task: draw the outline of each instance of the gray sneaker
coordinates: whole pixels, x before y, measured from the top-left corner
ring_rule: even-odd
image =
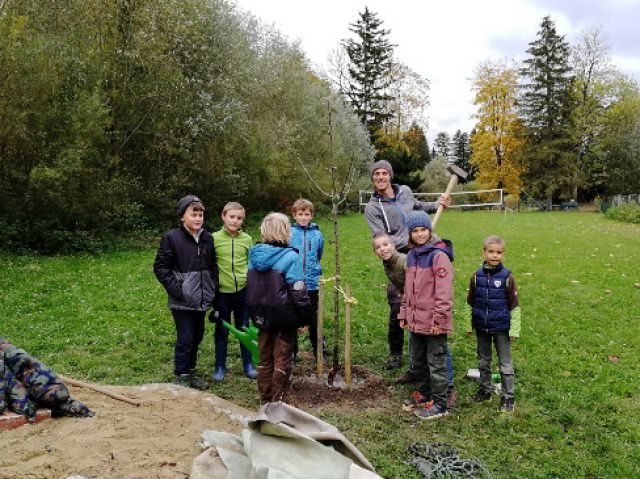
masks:
[[[515,403],[513,398],[506,398],[502,397],[501,400],[499,411],[501,412],[508,413],[514,413]]]
[[[447,411],[446,406],[442,405],[440,406],[434,403],[433,402],[430,406],[426,405],[423,407],[415,409],[413,412],[414,415],[423,420],[427,420],[436,419],[448,415]]]

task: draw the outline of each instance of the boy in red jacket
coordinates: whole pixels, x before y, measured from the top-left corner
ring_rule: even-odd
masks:
[[[434,419],[447,414],[447,335],[452,332],[453,286],[453,252],[451,243],[443,240],[432,234],[432,225],[427,213],[420,211],[412,211],[407,215],[405,223],[410,234],[410,241],[413,247],[407,256],[404,292],[400,312],[398,316],[402,326],[410,330],[411,338],[413,367],[417,380],[417,389],[404,404],[405,409],[413,409],[414,414],[421,419]]]

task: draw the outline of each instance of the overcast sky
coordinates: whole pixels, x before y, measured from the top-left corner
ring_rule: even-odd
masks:
[[[349,25],[358,19],[358,14],[367,6],[383,20],[383,27],[390,30],[390,41],[396,45],[396,58],[430,81],[430,105],[426,112],[429,124],[428,137],[431,145],[436,132],[445,131],[451,135],[458,129],[469,132],[474,125],[471,83],[475,68],[482,60],[512,58],[519,62],[523,59],[529,42],[535,40],[542,18],[548,14],[555,23],[557,31],[573,44],[584,28],[600,25],[609,41],[613,63],[622,71],[640,80],[640,0],[395,0],[322,0],[316,1],[294,0],[236,0],[237,7],[250,12],[267,24],[272,24],[291,40],[298,41],[312,63],[326,71],[328,56],[341,40],[350,36]]]

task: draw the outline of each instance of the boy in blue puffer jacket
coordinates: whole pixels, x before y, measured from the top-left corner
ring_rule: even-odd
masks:
[[[272,402],[288,402],[292,369],[293,347],[297,328],[309,322],[311,313],[311,304],[304,280],[304,276],[296,250],[288,245],[290,234],[290,225],[288,217],[280,213],[270,213],[263,221],[260,228],[262,242],[253,247],[249,254],[249,267],[247,281],[247,300],[251,318],[260,331],[258,340],[260,356],[258,367],[257,381],[261,404]]]
[[[484,261],[482,267],[472,276],[468,293],[467,302],[471,308],[471,323],[466,334],[471,335],[471,328],[475,330],[477,341],[477,352],[480,374],[480,386],[478,392],[471,398],[473,402],[478,403],[490,400],[493,389],[491,379],[492,342],[495,346],[500,367],[502,391],[500,411],[510,413],[514,412],[514,372],[511,355],[510,342],[518,338],[520,334],[521,315],[516,284],[512,272],[502,265],[505,248],[505,241],[497,236],[489,236],[484,240],[483,253]]]
[[[313,223],[314,206],[311,201],[302,198],[295,201],[292,207],[292,215],[295,221],[292,227],[292,233],[289,245],[298,250],[300,264],[304,274],[304,279],[311,301],[313,312],[308,329],[314,355],[317,357],[317,320],[319,293],[319,279],[322,274],[321,262],[324,245],[324,238],[317,224]],[[326,342],[322,338],[323,356],[327,357]],[[294,358],[298,354],[298,344],[296,339],[294,346]]]

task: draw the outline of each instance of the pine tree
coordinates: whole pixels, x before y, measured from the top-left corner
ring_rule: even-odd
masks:
[[[526,179],[533,192],[545,195],[547,199],[547,206],[551,207],[553,195],[561,195],[573,190],[579,176],[573,154],[570,128],[571,108],[570,94],[571,82],[569,61],[569,46],[562,36],[557,34],[554,22],[547,15],[543,19],[537,40],[530,43],[527,52],[529,56],[524,62],[524,66],[521,70],[523,94],[521,100],[521,112],[525,125],[528,129],[529,141],[525,156],[527,170]]]
[[[434,142],[434,146],[435,154],[432,155],[434,158],[436,155],[441,156],[449,165],[451,162],[451,152],[450,145],[451,143],[449,135],[445,132],[439,132],[436,136]]]
[[[382,22],[375,13],[365,7],[364,12],[360,13],[358,21],[350,26],[350,31],[356,35],[358,39],[349,39],[342,42],[350,61],[349,70],[350,81],[345,92],[355,111],[369,131],[372,142],[376,143],[375,135],[385,122],[392,118],[391,109],[385,108],[386,104],[391,98],[387,92],[391,78],[392,59],[394,46],[388,40],[389,31],[382,28]]]
[[[454,164],[469,173],[468,181],[472,180],[475,176],[475,167],[470,163],[471,151],[469,136],[466,132],[462,132],[461,130],[457,130],[452,137],[450,148]]]

